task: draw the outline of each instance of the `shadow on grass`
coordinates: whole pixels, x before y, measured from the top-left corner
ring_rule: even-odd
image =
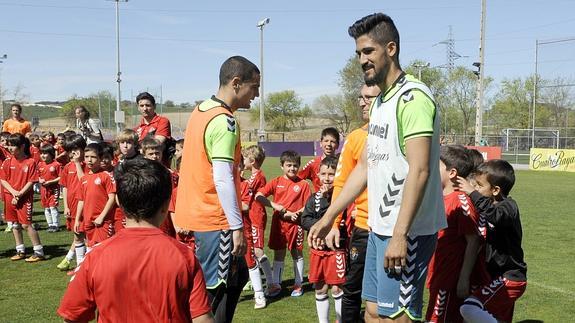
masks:
[[[60,257],[66,254],[70,246],[69,244],[60,244],[56,245],[43,245],[44,253],[47,259],[52,259],[50,258]],[[11,257],[15,255],[14,249],[9,249],[7,250],[3,250],[0,254],[0,258]],[[33,247],[26,247],[26,255],[33,255]]]
[[[280,294],[272,298],[266,297],[268,305],[275,302],[279,301],[284,298],[291,298],[292,287],[294,284],[294,279],[290,279],[288,280],[283,280],[282,285],[282,289]],[[246,293],[244,292],[240,297],[239,302],[248,301],[252,301],[254,296],[253,291]],[[302,286],[305,293],[314,292],[314,288],[312,283],[306,282]]]
[[[516,322],[519,323],[544,323],[544,321],[543,320],[529,319],[527,320],[523,320]]]

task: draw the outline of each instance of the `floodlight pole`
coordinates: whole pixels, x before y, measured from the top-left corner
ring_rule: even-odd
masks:
[[[265,137],[265,129],[264,106],[264,53],[263,49],[264,39],[264,26],[270,22],[270,18],[266,18],[258,22],[257,26],[260,30],[260,97],[260,102],[259,107],[260,111],[258,135],[259,141],[264,141]]]
[[[484,60],[485,38],[485,31],[486,9],[486,0],[482,0],[482,7],[480,27],[480,39],[479,58],[478,67],[478,71],[476,111],[475,136],[475,145],[478,146],[480,145],[482,139],[483,119],[483,96],[484,88],[483,90],[484,72]]]
[[[121,80],[120,57],[120,25],[119,21],[120,17],[119,12],[119,5],[120,1],[125,2],[129,0],[114,0],[116,5],[116,54],[117,76],[116,80],[117,84],[117,89],[116,112],[115,117],[116,127],[116,131],[118,134],[121,130],[121,115]]]
[[[532,128],[532,137],[531,148],[535,148],[535,115],[537,98],[538,76],[538,50],[539,42],[536,38],[535,45],[535,69],[533,87],[533,95]]]
[[[2,88],[1,77],[0,79],[0,101],[1,117],[1,121],[2,125],[4,121],[4,108],[3,101]],[[0,63],[3,63],[3,60],[8,59],[7,54],[3,54],[5,55],[0,56]]]

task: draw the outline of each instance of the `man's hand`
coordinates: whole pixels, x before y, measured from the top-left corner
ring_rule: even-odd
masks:
[[[312,247],[316,249],[322,249],[323,244],[325,243],[324,239],[330,231],[332,227],[332,222],[324,216],[310,228],[308,235],[308,244]]]
[[[465,178],[458,176],[456,182],[456,189],[457,189],[469,195],[471,193],[472,193],[475,189]]]
[[[407,240],[405,236],[399,235],[393,235],[390,240],[384,256],[384,268],[392,272],[399,274],[406,265],[407,247]]]
[[[456,291],[457,295],[458,298],[462,299],[466,299],[470,294],[470,286],[469,279],[466,279],[461,276],[458,280]]]
[[[327,247],[333,250],[341,248],[340,247],[339,243],[340,241],[340,234],[339,229],[335,228],[332,227],[331,229],[325,238],[325,243]]]
[[[244,256],[246,252],[246,240],[243,233],[243,228],[239,228],[241,229],[233,230],[232,233],[233,246],[232,255],[237,256]]]

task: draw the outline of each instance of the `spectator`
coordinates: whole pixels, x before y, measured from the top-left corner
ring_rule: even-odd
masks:
[[[5,120],[2,127],[2,131],[9,132],[10,134],[19,133],[25,135],[32,131],[30,122],[21,117],[22,110],[22,106],[18,103],[14,103],[11,107],[12,118]]]

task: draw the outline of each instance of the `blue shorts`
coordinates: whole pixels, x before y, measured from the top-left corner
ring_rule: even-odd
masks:
[[[212,289],[216,288],[222,283],[227,283],[229,268],[230,268],[231,252],[233,248],[232,235],[232,230],[218,230],[220,231],[198,232],[194,232],[195,243],[196,251],[195,249],[196,256],[201,265],[205,280],[207,289]]]
[[[395,318],[404,312],[413,320],[422,320],[422,302],[427,271],[427,266],[434,251],[437,240],[437,234],[414,237],[408,237],[407,265],[400,274],[391,271],[387,272],[384,268],[384,256],[391,237],[378,235],[370,231],[368,239],[362,290],[362,298],[369,302],[377,303],[378,315],[391,318]]]

